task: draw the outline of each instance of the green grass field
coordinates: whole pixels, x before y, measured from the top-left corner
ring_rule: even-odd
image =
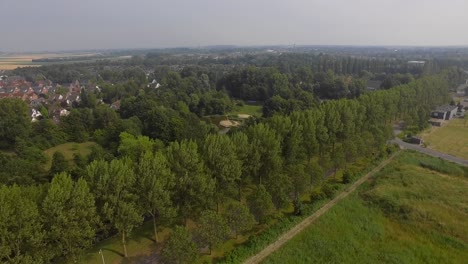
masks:
[[[452,119],[446,126],[440,127],[432,127],[424,131],[421,135],[428,147],[438,151],[453,155],[461,158],[468,159],[468,121],[465,125],[465,121],[462,119]]]
[[[242,106],[236,106],[233,111],[232,111],[227,115],[232,115],[245,114],[258,117],[262,116],[262,105],[260,104],[254,104],[246,103]]]
[[[73,160],[73,156],[76,152],[77,153],[85,157],[86,156],[90,154],[92,145],[93,146],[97,144],[95,142],[91,142],[77,143],[69,142],[71,143],[65,143],[46,150],[44,152],[45,154],[48,158],[48,162],[46,165],[46,169],[50,169],[51,164],[53,155],[56,151],[58,151],[62,153],[67,161],[71,161]]]
[[[380,172],[369,182],[360,187],[357,192],[339,203],[308,229],[291,240],[282,248],[266,259],[264,263],[465,263],[468,258],[468,205],[468,170],[440,160],[412,152],[404,152],[394,161]],[[458,176],[448,175],[443,172],[453,172]]]

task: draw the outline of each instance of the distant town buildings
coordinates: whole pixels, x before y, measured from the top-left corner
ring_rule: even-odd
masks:
[[[68,115],[69,111],[64,108],[72,107],[74,103],[78,103],[82,100],[80,98],[82,87],[78,81],[68,84],[62,85],[58,84],[54,84],[49,80],[40,80],[32,82],[27,81],[25,78],[17,76],[0,76],[0,99],[9,98],[15,98],[23,100],[30,105],[31,111],[31,121],[34,122],[42,118],[40,108],[44,106],[48,106],[51,113],[57,117],[52,116],[56,122],[61,117]]]

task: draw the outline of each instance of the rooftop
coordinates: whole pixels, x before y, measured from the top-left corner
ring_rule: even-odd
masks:
[[[441,112],[445,112],[454,111],[452,110],[459,108],[455,105],[442,105],[444,106],[440,106],[434,111]]]

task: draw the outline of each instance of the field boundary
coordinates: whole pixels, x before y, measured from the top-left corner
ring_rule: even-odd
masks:
[[[394,159],[400,152],[399,150],[390,157],[382,162],[368,173],[359,179],[354,183],[346,190],[342,192],[332,200],[326,204],[321,208],[288,231],[280,236],[277,240],[269,245],[257,254],[251,257],[244,262],[244,264],[254,264],[259,263],[271,254],[280,248],[295,236],[301,232],[308,227],[340,201],[346,197],[351,193],[358,187],[372,176],[379,171]]]

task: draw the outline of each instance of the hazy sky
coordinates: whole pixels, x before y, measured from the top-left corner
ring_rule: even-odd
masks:
[[[239,45],[310,44],[353,45],[468,45],[468,0],[0,0],[0,51],[21,51],[126,48],[147,48],[228,44]]]

